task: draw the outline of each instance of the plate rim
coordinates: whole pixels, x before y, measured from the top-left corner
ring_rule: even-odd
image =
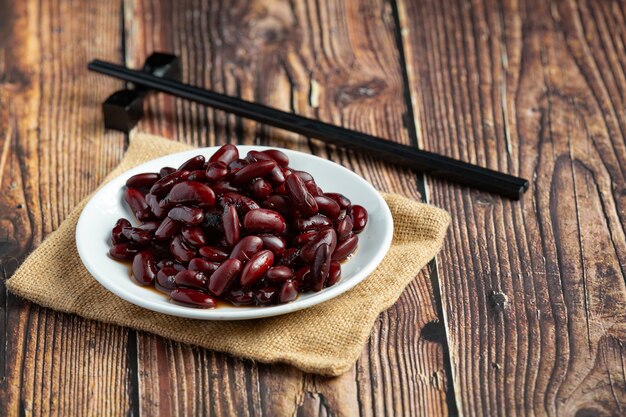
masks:
[[[289,313],[308,308],[330,300],[352,289],[368,277],[380,264],[388,252],[393,238],[393,230],[394,224],[390,209],[379,191],[363,178],[347,168],[333,161],[295,150],[272,146],[252,145],[236,145],[240,151],[278,149],[288,154],[295,153],[303,156],[335,165],[356,181],[359,181],[372,191],[385,213],[385,233],[382,239],[382,244],[381,248],[362,270],[353,275],[349,281],[344,281],[343,285],[330,287],[306,299],[279,305],[259,308],[253,312],[243,310],[239,311],[220,309],[202,309],[172,304],[155,306],[153,302],[127,290],[116,286],[110,280],[100,277],[101,273],[95,270],[93,265],[89,262],[87,247],[82,241],[86,237],[84,232],[86,225],[86,213],[96,205],[96,197],[110,187],[116,182],[141,171],[145,165],[163,162],[163,166],[167,165],[164,161],[177,156],[193,153],[206,155],[216,151],[220,146],[197,148],[173,153],[149,160],[127,170],[108,181],[99,188],[89,200],[82,210],[76,225],[75,242],[81,262],[96,281],[111,293],[133,304],[154,312],[179,317],[206,320],[243,320],[265,318]]]

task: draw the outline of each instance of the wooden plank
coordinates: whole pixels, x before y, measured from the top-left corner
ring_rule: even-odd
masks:
[[[452,229],[438,266],[459,412],[468,415],[623,415],[626,411],[625,337],[626,287],[626,182],[624,176],[626,149],[624,24],[626,8],[623,2],[570,1],[566,2],[475,0],[471,2],[427,0],[416,2],[397,0],[419,135],[424,148],[529,178],[532,186],[522,202],[514,202],[429,179],[432,201],[452,212]]]
[[[383,136],[405,143],[412,143],[404,122],[408,108],[404,100],[402,71],[398,54],[393,11],[387,2],[374,0],[359,4],[330,1],[183,2],[171,5],[165,2],[125,1],[126,63],[137,68],[152,50],[172,51],[181,56],[185,81],[232,95]],[[289,367],[254,364],[214,353],[170,342],[145,334],[139,334],[140,409],[145,415],[194,413],[246,415],[417,415],[446,413],[446,379],[444,369],[444,345],[427,330],[436,326],[437,317],[429,275],[425,270],[411,285],[394,307],[382,315],[360,360],[353,370],[339,378],[331,379],[307,375]],[[315,153],[349,167],[383,191],[396,191],[419,199],[417,175],[369,158],[345,152],[180,100],[159,96],[150,99],[145,119],[138,128],[197,145],[213,145],[227,142],[269,144]]]
[[[85,63],[95,55],[119,60],[121,40],[120,4],[116,2],[69,3],[61,1],[31,1],[15,2],[4,0],[0,2],[0,149],[0,265],[3,279],[0,283],[1,310],[0,331],[0,415],[112,415],[126,413],[131,409],[126,364],[127,330],[58,313],[32,305],[7,293],[4,283],[22,261],[51,231],[55,230],[73,207],[94,188],[121,157],[123,149],[123,134],[103,134],[99,99],[121,85],[117,82],[98,78],[86,72]]]

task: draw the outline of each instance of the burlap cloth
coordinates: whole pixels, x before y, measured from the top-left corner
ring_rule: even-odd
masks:
[[[374,273],[353,289],[331,300],[310,308],[282,316],[248,321],[204,321],[167,316],[130,304],[108,291],[97,282],[82,265],[75,244],[75,229],[79,216],[89,197],[83,200],[60,226],[26,260],[6,284],[11,292],[46,307],[92,319],[154,333],[167,338],[266,363],[281,362],[293,365],[305,371],[327,375],[338,375],[350,369],[358,358],[378,315],[394,303],[407,285],[439,250],[449,223],[449,215],[443,210],[396,195],[386,194],[384,197],[393,215],[395,227],[392,245],[384,260]],[[187,145],[144,134],[137,134],[132,138],[127,153],[118,167],[107,177],[106,181],[143,162],[168,154],[189,149]]]

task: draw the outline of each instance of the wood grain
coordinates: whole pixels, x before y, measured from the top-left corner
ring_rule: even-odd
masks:
[[[139,67],[151,50],[173,51],[182,57],[185,81],[530,178],[533,185],[522,202],[515,203],[428,178],[426,189],[417,175],[378,161],[165,96],[151,97],[140,129],[201,146],[225,143],[270,144],[315,153],[351,168],[381,189],[429,200],[451,211],[454,222],[437,270],[423,270],[391,309],[381,315],[356,367],[339,378],[320,378],[286,366],[255,363],[43,309],[9,295],[0,280],[0,415],[388,415],[443,415],[457,411],[465,415],[622,415],[626,413],[625,339],[626,335],[626,4],[622,1],[369,0],[361,2],[322,0],[208,2],[184,1],[63,2],[58,0],[12,2],[0,0],[0,271],[6,280],[45,236],[55,230],[75,204],[92,191],[123,154],[125,136],[101,130],[100,102],[122,84],[87,72],[84,64],[95,56]],[[453,381],[445,367],[451,361]]]
[[[32,305],[7,293],[4,283],[28,253],[56,228],[74,206],[91,191],[120,158],[123,150],[123,136],[119,134],[102,135],[99,98],[120,86],[118,82],[96,79],[85,71],[85,61],[94,54],[116,60],[120,54],[120,5],[107,2],[88,4],[53,1],[1,1],[0,6],[0,214],[0,268],[3,278],[0,282],[0,415],[110,415],[126,413],[130,407],[126,352],[128,331],[58,313]]]
[[[404,86],[393,11],[388,3],[374,0],[357,4],[329,1],[287,1],[215,2],[201,5],[193,2],[180,2],[175,5],[137,0],[125,3],[127,65],[137,68],[152,50],[172,51],[181,56],[185,81],[257,102],[375,134],[405,143],[415,142],[405,124],[409,108],[404,100]],[[138,341],[141,409],[146,415],[191,414],[200,412],[213,415],[406,415],[443,414],[447,413],[446,391],[448,384],[444,367],[445,338],[424,337],[420,332],[427,324],[438,322],[429,273],[418,276],[394,307],[382,315],[356,367],[341,378],[329,379],[304,374],[288,367],[253,364],[141,334]],[[150,99],[147,109],[148,116],[137,128],[201,146],[225,143],[268,144],[312,152],[347,166],[382,190],[400,192],[420,199],[417,175],[369,158],[349,153],[177,99],[157,96]]]
[[[450,347],[455,393],[461,413],[468,415],[623,415],[626,411],[625,337],[626,287],[626,184],[624,176],[626,157],[625,65],[624,42],[625,4],[617,1],[489,1],[399,1],[399,11],[414,106],[422,147],[532,179],[531,189],[519,204],[430,179],[431,201],[451,211],[453,221],[452,230],[441,257],[439,274]]]

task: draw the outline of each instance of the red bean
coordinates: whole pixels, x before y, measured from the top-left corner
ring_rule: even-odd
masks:
[[[251,286],[258,282],[267,271],[273,264],[274,260],[274,254],[268,250],[262,250],[255,254],[244,267],[241,276],[241,285],[245,287]]]
[[[290,209],[291,205],[289,200],[286,196],[282,195],[274,194],[266,199],[262,204],[263,208],[271,209],[278,212],[284,216],[290,214]]]
[[[267,278],[272,281],[279,282],[283,282],[292,278],[294,274],[292,269],[286,266],[274,266],[268,270],[266,274]]]
[[[206,170],[206,178],[211,181],[218,181],[224,179],[228,174],[228,169],[227,165],[223,162],[219,161],[210,162]]]
[[[238,306],[243,305],[248,305],[254,303],[254,294],[251,290],[237,289],[239,290],[232,291],[228,294],[228,298],[233,304]]]
[[[350,216],[346,216],[338,222],[336,229],[337,233],[337,237],[339,241],[342,241],[349,237],[353,229],[353,222]]]
[[[188,179],[190,172],[188,171],[175,171],[170,174],[163,177],[159,180],[151,187],[150,192],[158,197],[160,197],[164,195],[168,192],[177,184]]]
[[[176,168],[170,167],[164,167],[160,169],[159,174],[160,178],[162,178],[173,173],[177,171]]]
[[[203,222],[204,218],[204,214],[203,210],[198,208],[192,207],[181,206],[172,208],[168,213],[168,218],[180,222],[184,223],[188,225],[197,225]]]
[[[137,225],[137,229],[150,232],[153,233],[157,230],[161,223],[160,221],[147,221],[138,226]]]
[[[171,239],[174,235],[178,234],[181,229],[181,224],[168,217],[166,217],[161,224],[157,229],[154,234],[154,238],[158,240],[162,240]]]
[[[162,207],[170,205],[181,204],[196,204],[208,207],[212,207],[215,205],[216,197],[212,189],[207,185],[193,181],[184,181],[173,186],[166,198],[159,203]]]
[[[263,177],[269,174],[276,165],[276,162],[272,161],[259,161],[247,165],[239,170],[233,174],[231,181],[234,185],[239,185],[247,183],[253,179],[259,177]]]
[[[318,231],[314,230],[311,230],[304,232],[297,235],[293,240],[293,244],[298,247],[300,247],[313,240],[317,237],[318,233]]]
[[[229,258],[229,254],[223,250],[217,247],[213,246],[204,246],[199,249],[200,255],[206,258],[211,261],[217,262],[221,262]]]
[[[330,251],[331,255],[335,249],[337,245],[337,241],[336,232],[331,228],[327,228],[320,231],[314,239],[310,242],[304,245],[301,250],[300,257],[307,263],[312,263],[314,260],[315,254],[318,249],[321,245],[325,244],[329,246]]]
[[[227,165],[239,158],[239,155],[237,147],[231,144],[226,144],[221,147],[209,158],[209,162],[214,162],[218,161],[222,162]]]
[[[367,223],[368,219],[368,214],[367,210],[363,207],[359,205],[354,205],[351,211],[351,215],[354,224],[353,228],[353,232],[358,234],[364,229]]]
[[[174,280],[176,275],[179,271],[173,267],[162,267],[158,272],[154,283],[156,289],[162,292],[169,294],[171,290],[175,289],[175,282]]]
[[[202,258],[192,258],[188,265],[189,270],[199,271],[205,274],[205,276],[209,277],[219,268],[220,264],[216,262],[211,262],[206,260]]]
[[[317,292],[324,288],[324,284],[329,274],[329,271],[331,259],[331,255],[330,246],[326,244],[322,244],[316,250],[311,268],[311,290]]]
[[[270,173],[269,177],[273,184],[276,185],[283,185],[286,179],[285,175],[282,169],[278,166],[276,166]]]
[[[192,171],[199,170],[203,168],[205,163],[205,157],[202,155],[197,155],[184,162],[178,169],[180,171]]]
[[[177,264],[171,259],[160,259],[156,264],[158,270],[159,268],[159,270],[166,267],[175,267],[173,266]],[[184,267],[181,269],[185,269]]]
[[[109,251],[109,255],[114,258],[120,260],[133,260],[134,256],[138,253],[139,249],[138,247],[130,243],[120,243],[111,247]]]
[[[332,225],[332,221],[328,218],[322,215],[318,214],[308,218],[299,218],[295,220],[294,225],[297,230],[302,231],[314,230],[318,230],[322,228],[327,227]]]
[[[341,261],[345,259],[353,253],[356,249],[358,245],[358,236],[354,235],[353,236],[339,243],[336,248],[332,256],[332,260]]]
[[[273,192],[273,188],[271,184],[267,181],[261,178],[254,181],[252,185],[252,193],[255,198],[259,200],[264,200],[268,198]]]
[[[195,257],[196,251],[191,247],[186,244],[182,241],[182,236],[178,235],[171,241],[170,246],[170,251],[174,258],[180,262],[188,262]]]
[[[239,170],[247,165],[248,165],[248,161],[247,161],[243,159],[236,159],[228,164],[228,168],[230,173],[233,174],[237,172]]]
[[[243,263],[248,262],[252,256],[261,250],[263,246],[263,241],[260,237],[256,236],[247,236],[242,238],[233,249],[229,257],[239,259]]]
[[[191,172],[188,178],[188,181],[194,181],[203,183],[207,181],[208,179],[206,175],[206,171],[202,169],[201,170],[197,170],[191,171]]]
[[[228,181],[219,181],[211,185],[211,187],[217,195],[220,195],[225,193],[234,192],[238,191],[239,189],[230,184]]]
[[[126,188],[124,192],[124,199],[129,206],[131,210],[136,217],[140,221],[149,219],[151,216],[151,212],[149,207],[145,200],[144,196],[138,189],[134,188]]]
[[[293,281],[289,280],[284,282],[280,289],[279,296],[279,303],[287,303],[292,301],[296,299],[298,295],[298,289],[296,284]]]
[[[334,201],[338,203],[338,204],[342,210],[347,210],[351,208],[351,203],[349,199],[342,194],[338,193],[325,193],[324,195],[329,198],[333,199]]]
[[[240,223],[237,211],[235,206],[231,205],[227,206],[222,217],[222,223],[226,242],[229,247],[235,246],[238,242],[240,238]]]
[[[250,198],[244,195],[240,196],[239,200],[236,204],[236,206],[240,215],[245,215],[247,212],[260,208],[259,204],[257,202]]]
[[[158,173],[141,173],[141,174],[137,174],[130,177],[126,182],[126,186],[129,187],[139,188],[146,187],[150,187],[161,178]]]
[[[207,240],[202,229],[198,226],[182,226],[181,234],[185,242],[192,246],[202,246],[207,244]]]
[[[318,187],[316,183],[313,181],[308,181],[304,183],[307,190],[312,196],[319,196],[323,195],[323,192],[320,187]]]
[[[203,292],[196,290],[188,288],[178,288],[171,291],[170,296],[173,301],[186,305],[203,308],[215,308],[216,304],[216,300],[211,296]]]
[[[131,227],[131,223],[127,219],[121,218],[117,220],[117,221],[114,227],[111,232],[111,240],[113,245],[116,245],[120,243],[124,243],[129,240],[123,235],[123,228]]]
[[[303,182],[298,175],[291,174],[286,178],[285,186],[288,196],[292,202],[303,215],[308,216],[312,216],[316,214],[318,210],[318,206],[315,200],[305,187]]]
[[[243,222],[244,228],[250,232],[258,232],[274,234],[282,234],[286,229],[286,222],[280,213],[267,209],[256,209],[248,212],[245,216]]]
[[[309,284],[311,267],[307,265],[296,270],[294,277],[294,282],[297,283],[298,287],[301,288],[307,288]]]
[[[273,189],[275,194],[280,195],[287,196],[288,194],[286,189],[286,185],[287,184],[283,183]]]
[[[332,199],[328,197],[322,195],[318,195],[314,197],[317,204],[318,204],[319,212],[333,220],[335,220],[339,217],[341,210],[339,204]]]
[[[244,216],[248,212],[255,209],[259,209],[260,207],[256,202],[248,197],[242,195],[234,192],[225,193],[222,197],[222,205],[225,206],[230,204],[234,204],[237,209],[240,216]]]
[[[314,180],[313,176],[307,172],[298,170],[292,170],[292,173],[299,177],[303,182],[303,183]]]
[[[258,151],[253,150],[249,151],[244,159],[249,163],[252,163],[257,162],[263,160],[275,161],[269,155],[263,154],[263,153],[259,151]]]
[[[210,185],[212,186],[211,187],[215,193],[215,194],[219,195],[239,191],[239,188],[237,188],[229,182],[227,181],[219,181]]]
[[[273,235],[259,235],[263,242],[264,247],[269,250],[273,252],[275,256],[282,256],[285,251],[286,247],[286,241],[282,237]]]
[[[133,277],[138,284],[143,285],[151,285],[156,277],[158,271],[156,267],[153,254],[148,250],[142,250],[135,255],[133,259],[132,268]]]
[[[329,274],[328,278],[326,282],[326,286],[329,287],[335,285],[341,278],[341,265],[339,262],[335,261],[331,261],[329,270]]]
[[[208,285],[208,289],[217,296],[220,296],[226,292],[238,278],[242,270],[242,263],[237,259],[234,258],[224,261],[216,271],[210,277]]]
[[[159,219],[163,219],[167,214],[167,210],[160,207],[158,199],[154,194],[150,193],[145,195],[145,200],[154,216]]]
[[[207,284],[208,280],[205,274],[199,271],[185,269],[177,273],[174,280],[177,287],[186,287],[200,289],[206,289]]]
[[[258,305],[267,305],[272,304],[275,302],[278,295],[278,291],[274,288],[270,287],[266,287],[258,289],[254,292],[254,296],[256,301]]]
[[[272,169],[268,175],[271,180],[274,184],[282,184],[285,180],[285,176],[281,167],[277,163]],[[270,156],[264,153],[256,151],[250,151],[247,156],[247,159],[251,162],[266,161],[277,162]]]
[[[283,152],[279,150],[275,149],[271,149],[267,150],[261,151],[266,154],[276,161],[279,165],[283,167],[287,167],[289,164],[289,159],[287,155]]]
[[[139,228],[127,227],[122,230],[123,234],[129,241],[138,245],[148,245],[152,240],[154,233],[147,230],[143,230]]]

